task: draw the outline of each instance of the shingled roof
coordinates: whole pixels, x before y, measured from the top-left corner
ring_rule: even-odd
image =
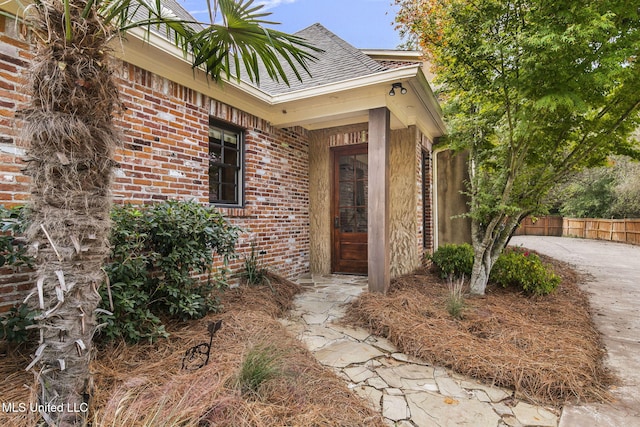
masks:
[[[314,55],[318,58],[315,62],[308,63],[311,76],[301,71],[303,82],[299,81],[289,67],[285,68],[289,77],[290,87],[281,82],[276,82],[266,77],[262,77],[260,84],[255,86],[272,95],[276,95],[293,91],[300,90],[374,74],[388,69],[339,37],[320,24],[316,23],[294,34],[302,37],[315,46],[325,51]],[[263,71],[260,76],[267,76]]]
[[[281,62],[289,79],[289,86],[283,82],[270,79],[263,65],[259,64],[261,81],[257,84],[252,84],[245,70],[241,70],[242,80],[258,88],[269,95],[277,95],[297,90],[301,90],[361,77],[394,68],[374,60],[366,54],[345,41],[320,24],[316,23],[294,34],[303,38],[316,47],[320,48],[324,52],[314,54],[318,60],[308,63],[310,75],[304,72],[300,66],[297,67],[302,77],[302,81],[298,80],[293,71],[283,58]],[[176,0],[162,0],[162,5],[168,9],[169,13],[173,12],[178,18],[190,21],[196,21]],[[139,8],[134,15],[134,20],[143,20],[147,18],[143,8]],[[151,30],[164,38],[171,39],[163,31],[154,26]],[[192,25],[196,28],[201,26],[197,24]]]

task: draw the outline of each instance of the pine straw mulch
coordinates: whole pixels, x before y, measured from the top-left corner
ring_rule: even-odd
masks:
[[[562,283],[553,294],[542,297],[528,297],[511,290],[489,285],[485,297],[466,297],[462,320],[456,320],[446,311],[447,287],[445,282],[429,271],[396,279],[387,297],[364,293],[349,307],[346,322],[369,328],[374,334],[386,337],[406,353],[416,356],[432,364],[447,367],[461,374],[472,377],[487,383],[512,389],[516,397],[540,404],[562,405],[571,401],[605,401],[610,399],[608,387],[614,379],[602,364],[606,354],[598,332],[592,321],[588,299],[577,283],[584,279],[565,263],[540,255],[543,262],[551,265],[557,274],[562,277]]]
[[[95,388],[91,418],[93,426],[270,426],[384,426],[382,418],[346,388],[344,382],[319,364],[297,339],[288,334],[277,318],[290,307],[293,296],[301,290],[298,285],[272,276],[273,293],[268,287],[242,287],[226,292],[221,296],[224,308],[222,313],[213,314],[204,319],[183,323],[171,323],[167,329],[171,338],[152,344],[126,345],[120,344],[101,349],[93,365]],[[244,356],[253,348],[267,348],[274,355],[280,374],[262,384],[257,393],[244,393],[239,390],[237,378]],[[29,402],[30,392],[22,384],[33,385],[32,375],[23,371],[29,359],[26,354],[11,351],[0,363],[0,395],[4,401]],[[215,334],[209,364],[193,371],[180,369],[186,348],[208,341],[207,323],[219,319],[223,320],[222,328]],[[0,414],[0,425],[23,426],[34,425],[24,414]]]

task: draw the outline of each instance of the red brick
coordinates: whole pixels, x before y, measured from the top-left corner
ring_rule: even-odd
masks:
[[[117,202],[147,203],[168,198],[195,199],[206,203],[208,195],[208,178],[207,174],[209,105],[211,100],[202,95],[202,108],[196,105],[197,93],[170,81],[168,95],[163,92],[164,81],[130,64],[121,63],[116,66],[119,75],[131,77],[129,81],[118,79],[127,110],[115,121],[124,133],[123,141],[137,149],[120,148],[115,156],[126,176],[114,178],[114,195]],[[268,122],[214,100],[212,109],[215,117],[246,129],[245,208],[237,209],[221,208],[235,224],[253,232],[243,234],[243,243],[238,249],[248,251],[248,242],[255,240],[268,251],[265,261],[282,274],[291,277],[306,272],[309,260],[308,199],[308,147],[306,131],[298,128],[283,130],[275,129]],[[22,165],[13,155],[1,154],[0,159],[2,170],[16,175],[15,182],[0,185],[0,204],[27,200],[29,179],[21,174]],[[0,117],[7,117],[5,126],[12,127],[16,103],[28,101],[25,96],[8,87],[0,90]],[[9,57],[3,72],[19,74],[27,64],[24,60]],[[167,112],[176,118],[172,123],[157,118],[158,112]],[[269,197],[266,203],[258,203],[256,198],[265,195]],[[289,245],[288,236],[296,236],[296,244]],[[15,300],[14,285],[7,284],[11,289],[9,294]],[[181,172],[184,176],[170,176],[169,171]],[[239,258],[231,267],[238,268],[242,262]],[[259,164],[267,156],[272,160],[267,164]],[[146,145],[135,144],[136,139],[150,143]],[[295,212],[295,220],[288,220],[288,214]],[[20,291],[28,285],[21,278]],[[0,284],[0,295],[8,289]],[[266,175],[256,175],[258,169],[265,171]],[[281,157],[289,159],[286,163],[277,161]],[[23,50],[26,45],[12,44]],[[285,142],[290,146],[286,150],[281,147]],[[20,57],[28,57],[28,53],[21,53]]]

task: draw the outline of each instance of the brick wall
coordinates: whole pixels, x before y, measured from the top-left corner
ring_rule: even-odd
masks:
[[[15,118],[16,109],[25,103],[27,99],[22,93],[22,89],[25,83],[24,73],[29,63],[31,56],[28,43],[19,34],[23,26],[16,26],[16,22],[4,16],[0,16],[0,203],[9,206],[23,204],[28,197],[27,178],[20,173],[23,166],[20,157],[23,151],[19,144],[19,125]]]
[[[433,209],[432,200],[433,196],[432,179],[432,145],[426,136],[418,132],[419,141],[416,145],[417,173],[416,189],[418,197],[417,211],[418,221],[418,244],[421,249],[420,254],[422,262],[426,263],[425,255],[433,253]]]
[[[252,242],[267,253],[261,258],[272,270],[289,277],[299,276],[309,270],[308,134],[303,128],[276,129],[264,120],[207,97],[202,94],[129,64],[118,61],[114,66],[126,112],[116,120],[122,132],[123,145],[114,158],[120,165],[115,171],[114,198],[117,203],[149,203],[169,199],[196,200],[208,204],[208,125],[210,117],[238,126],[245,131],[245,207],[232,209],[220,209],[232,222],[244,229],[238,249],[241,254],[246,252]],[[19,128],[15,119],[15,111],[26,99],[21,90],[19,79],[29,60],[28,46],[12,29],[13,25],[0,16],[0,66],[0,204],[11,205],[24,203],[28,196],[28,179],[21,174],[21,150],[16,136]],[[11,274],[6,270],[0,270],[0,311],[21,298],[29,287],[25,274]],[[243,261],[239,258],[230,266],[237,269]]]
[[[290,278],[307,272],[309,264],[308,197],[308,136],[303,128],[278,129],[261,119],[129,64],[121,63],[118,71],[122,96],[126,111],[119,124],[123,130],[123,147],[115,157],[121,166],[116,172],[114,195],[117,201],[144,203],[169,199],[193,199],[208,203],[208,125],[210,117],[245,129],[245,208],[220,208],[221,212],[246,231],[237,250],[244,254],[253,240],[260,250],[267,251],[262,260],[274,270]],[[239,259],[231,268],[237,268],[241,263]]]
[[[24,72],[28,66],[31,56],[28,43],[20,37],[19,32],[25,28],[4,16],[0,16],[0,204],[7,206],[12,206],[24,204],[28,197],[28,180],[21,172],[23,165],[20,158],[23,152],[18,139],[19,126],[15,117],[15,112],[27,99],[21,92],[24,82]],[[7,268],[0,268],[0,312],[8,310],[14,302],[22,300],[31,288],[31,272],[24,270],[15,272]]]

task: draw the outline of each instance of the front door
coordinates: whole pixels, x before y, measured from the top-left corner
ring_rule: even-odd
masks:
[[[366,275],[368,267],[367,240],[367,226],[368,212],[367,208],[368,188],[368,160],[366,143],[351,146],[334,148],[332,152],[333,168],[333,193],[332,202],[333,236],[332,268],[334,273],[349,273]]]

